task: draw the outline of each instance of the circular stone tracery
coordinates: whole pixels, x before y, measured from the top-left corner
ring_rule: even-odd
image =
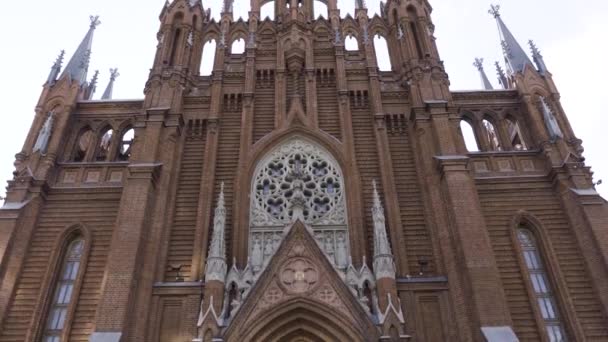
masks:
[[[252,192],[252,226],[282,226],[291,222],[293,213],[291,206],[295,194],[299,196],[304,205],[303,214],[306,223],[313,225],[346,225],[344,202],[343,178],[335,161],[326,152],[303,140],[294,139],[275,150],[271,155],[261,162],[256,171]]]

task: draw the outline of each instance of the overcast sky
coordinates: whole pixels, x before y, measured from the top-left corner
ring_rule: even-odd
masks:
[[[65,49],[69,58],[88,29],[90,13],[100,15],[103,24],[96,30],[90,73],[98,69],[101,73],[96,99],[100,97],[107,83],[110,68],[119,67],[121,75],[116,83],[114,95],[115,99],[134,99],[143,97],[143,88],[155,55],[156,35],[159,27],[158,16],[166,0],[31,0],[26,2],[8,1],[4,3],[0,12],[0,29],[3,47],[0,62],[3,77],[0,83],[0,94],[3,106],[0,134],[2,141],[0,149],[0,194],[4,194],[5,180],[12,178],[14,155],[19,152],[29,129],[41,88],[52,64],[61,49]],[[562,95],[562,102],[578,137],[583,139],[588,165],[592,165],[596,180],[603,179],[608,183],[608,164],[602,136],[608,124],[603,102],[608,74],[604,64],[608,49],[605,36],[608,32],[608,0],[587,0],[574,3],[563,0],[510,0],[496,2],[501,4],[503,19],[523,46],[530,39],[534,39],[541,51]],[[472,64],[475,57],[485,58],[486,71],[497,88],[493,62],[502,58],[495,20],[487,12],[491,3],[487,0],[429,0],[434,7],[433,18],[439,50],[450,77],[452,90],[480,89],[479,76]],[[235,0],[235,17],[246,16],[249,0]],[[355,0],[339,0],[343,15],[353,11]],[[202,1],[218,17],[222,0]],[[371,13],[377,12],[379,0],[366,0]],[[597,187],[604,197],[608,197],[608,184]]]

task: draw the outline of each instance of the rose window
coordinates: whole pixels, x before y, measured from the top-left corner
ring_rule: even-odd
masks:
[[[335,162],[328,154],[313,145],[301,140],[293,140],[278,149],[262,162],[256,171],[253,192],[253,218],[252,225],[257,226],[283,226],[292,221],[293,213],[292,206],[295,196],[303,201],[303,211],[305,222],[312,225],[339,224],[345,224],[344,211],[344,205],[343,178]]]
[[[294,138],[274,150],[261,160],[256,169],[252,180],[249,245],[249,256],[254,272],[261,271],[279,246],[285,226],[293,222],[296,217],[302,220],[314,230],[315,238],[330,260],[339,268],[344,269],[347,265],[350,253],[345,203],[345,194],[343,177],[338,164],[332,156],[323,149],[303,139]]]

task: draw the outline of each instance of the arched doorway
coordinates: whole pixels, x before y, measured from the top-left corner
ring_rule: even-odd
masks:
[[[352,341],[364,341],[368,340],[362,329],[365,324],[353,324],[352,320],[347,319],[346,315],[313,300],[302,298],[282,305],[255,320],[252,326],[247,328],[242,336],[234,337],[229,337],[228,341],[299,342]]]

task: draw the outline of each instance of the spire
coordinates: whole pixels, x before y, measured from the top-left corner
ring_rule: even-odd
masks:
[[[541,74],[545,74],[547,72],[547,68],[544,61],[543,57],[540,52],[540,51],[532,40],[529,40],[529,44],[532,53],[533,59],[537,67]]]
[[[96,70],[87,88],[85,95],[85,99],[88,100],[92,100],[95,92],[96,92],[99,74],[99,70]]]
[[[226,213],[224,195],[224,183],[222,182],[220,192],[215,210],[213,232],[212,240],[209,249],[206,268],[205,281],[217,280],[223,283],[225,280],[227,272],[227,268],[225,250],[225,231]]]
[[[49,75],[47,80],[47,84],[49,85],[53,85],[56,81],[61,71],[61,69],[65,55],[65,50],[62,50],[56,60],[52,67]]]
[[[499,82],[505,90],[510,88],[506,75],[499,62],[497,61],[496,60],[495,64]]]
[[[395,279],[395,267],[393,257],[386,230],[384,211],[377,189],[375,179],[373,182],[373,205],[372,209],[374,228],[374,253],[373,268],[376,279],[387,278]]]
[[[505,24],[502,19],[500,13],[500,5],[491,5],[489,12],[497,21],[501,42],[506,63],[509,68],[510,73],[522,72],[524,69],[526,64],[532,66],[532,63],[529,58]]]
[[[475,58],[475,62],[473,64],[478,70],[480,74],[481,79],[483,88],[486,90],[493,90],[493,87],[488,78],[485,72],[483,65],[483,58]]]
[[[110,69],[110,80],[102,96],[102,100],[112,100],[114,82],[116,81],[116,78],[120,76],[120,75],[117,68],[113,68],[115,69]]]
[[[61,77],[68,76],[73,80],[78,82],[81,86],[86,83],[87,76],[92,48],[93,35],[97,26],[101,24],[99,20],[99,16],[90,16],[91,22],[89,30],[66,67]]]
[[[366,5],[365,0],[355,0],[355,9],[363,9],[367,8]]]

